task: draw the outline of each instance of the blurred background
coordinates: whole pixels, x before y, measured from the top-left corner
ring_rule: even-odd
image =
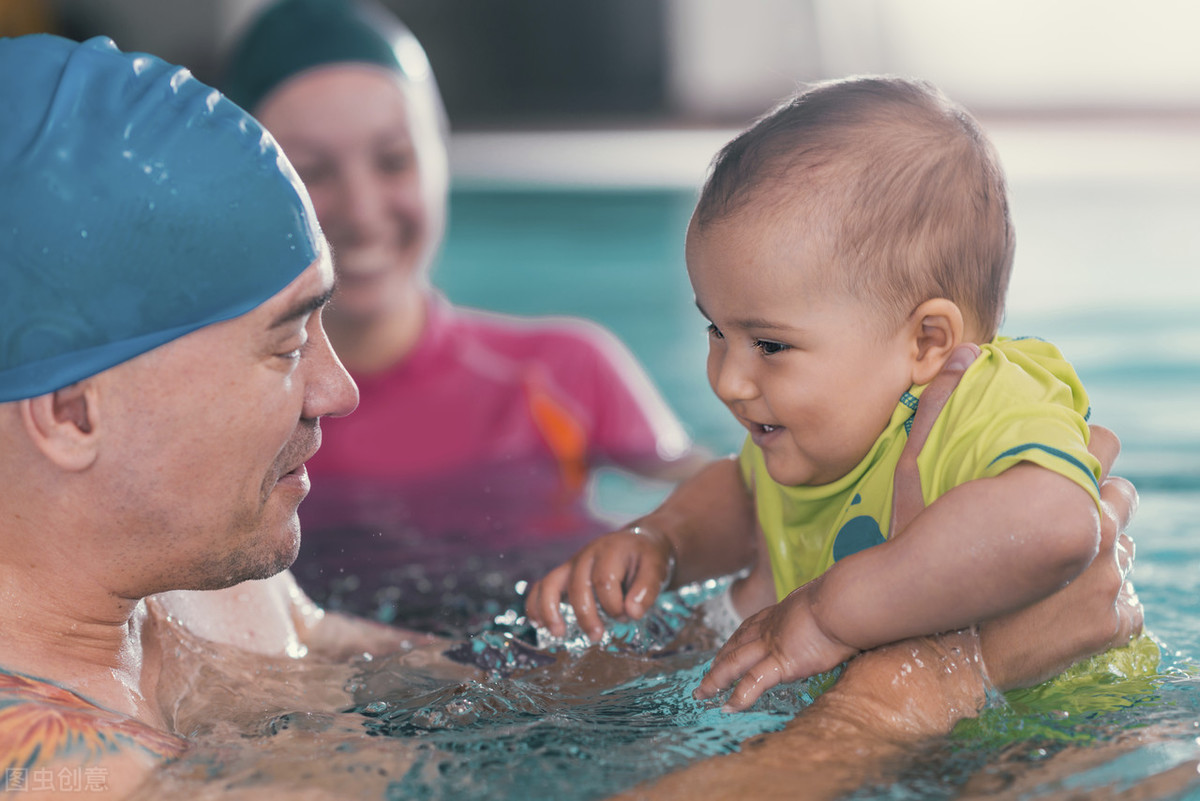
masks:
[[[1187,0],[661,0],[384,0],[412,28],[427,50],[455,125],[467,129],[544,125],[589,126],[740,123],[801,81],[862,72],[893,72],[922,75],[981,113],[1103,113],[1176,114],[1200,109],[1200,8]],[[264,0],[2,0],[0,25],[52,28],[74,38],[106,33],[125,49],[143,49],[190,67],[199,78],[212,82],[218,76],[224,47]]]
[[[1200,425],[1195,414],[1200,378],[1200,34],[1200,4],[1185,0],[481,0],[386,0],[424,42],[452,120],[451,163],[454,176],[450,230],[435,280],[458,303],[529,314],[578,314],[602,321],[630,344],[699,441],[718,451],[737,448],[741,435],[707,389],[703,373],[705,338],[684,274],[681,238],[710,155],[735,131],[804,81],[863,72],[891,72],[928,78],[975,112],[996,141],[1010,178],[1019,245],[1005,333],[1041,335],[1059,342],[1091,385],[1097,419],[1119,430],[1127,442],[1120,467],[1149,486],[1200,488]],[[126,50],[145,50],[190,67],[202,80],[218,81],[225,47],[263,0],[0,0],[0,31],[52,30],[76,38],[106,33]]]

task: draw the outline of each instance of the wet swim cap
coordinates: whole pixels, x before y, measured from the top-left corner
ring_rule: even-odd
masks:
[[[251,111],[277,86],[298,73],[317,66],[348,62],[376,65],[394,72],[415,84],[429,86],[435,98],[439,114],[444,115],[430,66],[423,49],[410,30],[383,7],[369,0],[282,0],[269,8],[255,20],[232,51],[222,88],[231,99]]]
[[[111,40],[98,36],[81,44],[48,34],[0,40],[0,403],[45,394],[106,369],[206,325],[242,315],[277,293],[317,259],[321,237],[308,195],[272,138],[245,112],[183,69],[146,54],[120,52]]]

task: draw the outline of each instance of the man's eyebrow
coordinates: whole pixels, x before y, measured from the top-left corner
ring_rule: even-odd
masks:
[[[312,313],[328,303],[334,292],[335,287],[331,287],[319,295],[303,299],[279,315],[269,327],[273,329],[282,326]]]

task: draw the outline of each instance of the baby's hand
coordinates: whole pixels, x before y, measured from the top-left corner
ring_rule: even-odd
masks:
[[[559,603],[565,594],[573,607],[580,626],[592,641],[598,641],[605,632],[595,602],[614,619],[640,619],[651,606],[661,590],[670,580],[674,564],[674,548],[667,538],[650,530],[634,527],[602,536],[585,547],[572,559],[556,568],[531,587],[526,599],[526,615],[535,622],[545,626],[556,636],[566,636],[566,627],[559,610]]]
[[[782,601],[759,612],[746,620],[718,652],[709,671],[693,694],[698,699],[709,699],[741,677],[724,708],[728,711],[741,711],[752,705],[765,691],[778,684],[802,679],[833,668],[855,655],[859,650],[830,637],[820,628],[813,611],[813,597],[820,578],[795,590]]]

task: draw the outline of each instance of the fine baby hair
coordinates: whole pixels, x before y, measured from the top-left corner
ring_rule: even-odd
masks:
[[[727,144],[715,157],[695,211],[694,224],[704,227],[737,215],[752,202],[800,210],[806,219],[793,221],[821,240],[835,267],[822,277],[832,287],[871,303],[885,323],[900,321],[925,300],[944,296],[960,306],[969,329],[983,342],[995,337],[1003,312],[1015,244],[1008,206],[1005,180],[996,151],[974,117],[927,82],[886,76],[849,78],[818,83],[782,102]]]

